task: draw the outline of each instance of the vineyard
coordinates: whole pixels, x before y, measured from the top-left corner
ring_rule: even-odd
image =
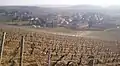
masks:
[[[3,37],[2,36],[2,32],[6,32],[7,33],[5,39],[3,54],[1,64],[3,66],[19,66],[20,56],[19,58],[20,52],[20,46],[21,36],[24,36],[25,41],[24,44],[23,63],[23,66],[120,66],[120,42],[118,41],[109,41],[93,39],[81,37],[66,36],[60,35],[51,34],[43,32],[38,32],[26,31],[21,29],[15,28],[2,28],[1,26],[0,31],[0,37]],[[0,39],[1,41],[1,38]]]

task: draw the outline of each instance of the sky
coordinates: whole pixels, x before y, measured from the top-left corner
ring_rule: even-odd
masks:
[[[86,4],[91,5],[96,5],[105,7],[113,5],[120,5],[120,0],[0,0],[0,5],[88,5]]]

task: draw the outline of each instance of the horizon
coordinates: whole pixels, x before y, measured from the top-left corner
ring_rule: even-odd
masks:
[[[95,5],[85,4],[73,5],[53,5],[49,4],[45,4],[43,5],[0,5],[1,6],[30,6],[43,7],[64,7],[77,6],[94,6],[104,8],[112,7],[116,7],[120,6],[120,5],[112,5],[104,7],[104,6]]]
[[[4,0],[0,2],[0,6],[16,6],[14,5],[25,6],[23,5],[28,6],[32,6],[45,5],[55,6],[64,5],[91,5],[105,7],[111,6],[118,5],[120,6],[120,1],[118,0],[8,0],[10,1],[6,0]]]

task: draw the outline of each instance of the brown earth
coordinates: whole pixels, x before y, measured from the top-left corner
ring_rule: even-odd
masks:
[[[51,58],[51,66],[86,66],[90,66],[91,64],[90,59],[93,58],[94,58],[94,62],[95,66],[119,66],[120,58],[119,50],[120,46],[119,47],[120,43],[119,41],[112,41],[93,39],[88,38],[63,35],[53,34],[46,31],[40,31],[31,29],[28,29],[17,27],[2,25],[0,25],[0,36],[2,36],[2,32],[7,32],[6,38],[5,41],[5,45],[4,49],[2,62],[2,66],[10,66],[12,63],[14,66],[18,66],[19,62],[19,49],[18,49],[21,37],[22,36],[26,37],[25,38],[24,55],[24,62],[23,60],[24,66],[47,66],[48,62],[48,59],[49,49],[52,49],[50,50]],[[16,55],[11,61],[9,60]],[[15,63],[16,65],[13,64]],[[33,49],[33,53],[32,51]],[[56,65],[55,63],[56,61]]]

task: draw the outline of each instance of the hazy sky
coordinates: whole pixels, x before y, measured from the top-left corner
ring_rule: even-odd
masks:
[[[120,5],[120,0],[4,0],[0,0],[1,1],[0,4],[1,5],[49,5],[47,4],[52,5],[50,4],[55,5],[79,5],[83,4],[96,5],[105,6],[116,5]]]

